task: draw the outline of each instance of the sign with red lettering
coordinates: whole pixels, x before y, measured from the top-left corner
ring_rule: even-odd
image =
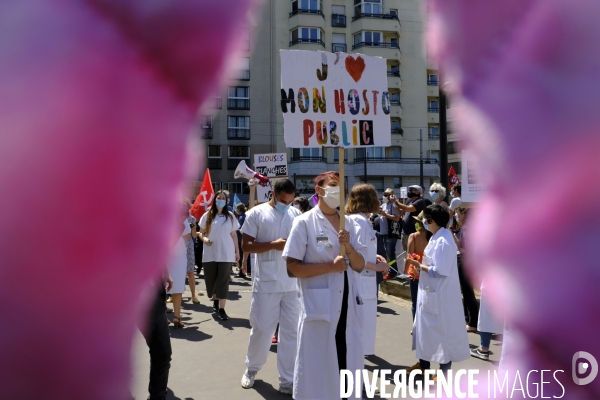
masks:
[[[390,113],[392,109],[388,87],[386,62],[383,58],[354,54],[313,51],[280,50],[281,70],[281,82],[280,105],[284,120],[284,139],[288,148],[340,147],[349,148],[375,146],[382,147],[391,145],[391,134]]]

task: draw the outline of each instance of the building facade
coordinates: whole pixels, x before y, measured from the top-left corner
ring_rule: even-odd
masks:
[[[283,116],[280,110],[280,76],[279,53],[281,49],[311,50],[354,53],[381,57],[387,60],[388,83],[392,108],[390,113],[392,145],[386,148],[350,149],[345,151],[347,183],[350,187],[357,182],[366,181],[381,191],[388,187],[396,188],[420,183],[420,155],[424,160],[424,182],[426,186],[439,179],[439,84],[437,68],[425,51],[425,20],[421,0],[269,0],[240,35],[245,52],[235,73],[212,103],[204,107],[200,121],[200,128],[207,147],[208,164],[215,189],[227,189],[245,201],[246,186],[244,181],[232,178],[235,168],[242,159],[252,167],[254,154],[287,152],[290,176],[300,192],[313,193],[312,179],[320,172],[337,169],[339,154],[338,149],[286,149],[283,138]]]

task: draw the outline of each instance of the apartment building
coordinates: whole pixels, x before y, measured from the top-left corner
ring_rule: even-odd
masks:
[[[199,125],[207,146],[208,164],[215,189],[226,189],[245,200],[245,182],[233,178],[234,169],[242,159],[251,167],[254,154],[278,152],[287,152],[290,176],[300,192],[312,193],[314,176],[322,171],[336,170],[339,158],[339,149],[287,149],[283,139],[283,117],[279,107],[280,87],[279,50],[284,49],[311,50],[356,53],[385,58],[392,109],[390,114],[392,145],[384,148],[352,149],[345,151],[347,182],[349,186],[365,180],[380,190],[390,187],[396,188],[419,183],[421,148],[424,160],[424,181],[426,186],[439,178],[439,84],[437,67],[426,54],[424,42],[425,20],[419,0],[269,0],[245,29],[240,32],[240,38],[244,43],[245,54],[227,86],[202,113]]]

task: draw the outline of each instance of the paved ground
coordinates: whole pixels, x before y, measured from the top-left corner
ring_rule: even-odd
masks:
[[[292,399],[277,392],[278,380],[276,361],[277,346],[273,344],[267,363],[257,376],[254,388],[247,390],[241,387],[240,380],[245,368],[244,364],[250,328],[248,318],[251,293],[251,282],[238,278],[231,282],[229,300],[226,307],[230,320],[221,322],[212,311],[212,305],[205,296],[199,297],[201,304],[191,304],[189,290],[184,295],[184,303],[182,309],[182,319],[187,327],[177,330],[171,329],[173,357],[169,381],[169,399],[181,400],[226,399]],[[413,365],[416,361],[414,353],[411,349],[411,338],[410,331],[412,326],[410,305],[407,301],[380,293],[378,316],[376,355],[366,358],[365,367],[370,370],[387,368],[393,371]],[[132,356],[134,368],[131,389],[132,395],[137,399],[146,399],[149,364],[149,355],[143,338],[140,334],[135,337]],[[482,370],[493,368],[500,356],[500,342],[492,341],[492,363],[473,358],[458,364],[454,368],[476,368]],[[479,335],[468,334],[471,345],[479,345]],[[196,280],[198,288],[204,293],[204,282],[202,278]]]

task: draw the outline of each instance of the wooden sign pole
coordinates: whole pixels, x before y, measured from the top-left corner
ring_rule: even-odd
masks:
[[[345,230],[345,179],[344,148],[339,146],[339,176],[340,198],[340,230]],[[344,246],[340,246],[340,255],[345,256],[346,250]]]

